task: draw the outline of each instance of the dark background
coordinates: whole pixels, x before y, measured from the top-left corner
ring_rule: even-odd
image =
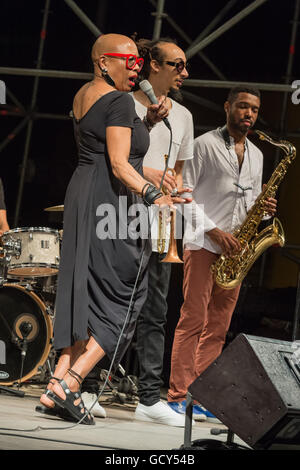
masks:
[[[69,79],[39,78],[36,107],[33,111],[61,115],[63,119],[35,119],[29,148],[28,163],[21,208],[17,226],[43,226],[62,229],[62,214],[45,212],[43,208],[63,203],[66,187],[77,161],[71,120],[67,118],[72,106],[73,96],[85,81]],[[298,35],[296,44],[291,75],[286,77],[290,46],[292,22],[296,2],[292,0],[269,0],[201,51],[218,67],[226,80],[272,83],[289,83],[300,78],[300,51]],[[240,332],[290,339],[295,305],[298,265],[285,257],[283,250],[271,248],[265,258],[265,270],[261,270],[262,260],[258,260],[245,282],[229,333],[229,340]],[[51,0],[41,69],[83,72],[92,72],[90,52],[95,37],[63,0]],[[5,0],[0,3],[0,66],[36,68],[44,1]],[[149,0],[133,2],[98,0],[77,0],[77,4],[103,33],[116,32],[130,36],[135,33],[140,37],[152,38],[155,18],[152,14],[156,9]],[[22,120],[21,116],[1,113],[0,118],[0,145],[10,135],[10,143],[0,152],[1,164],[0,175],[4,183],[9,223],[13,227],[26,134],[26,127],[12,139],[12,132]],[[285,137],[297,147],[299,143],[300,121],[300,106],[293,105],[289,93],[284,128],[280,129],[284,93],[274,91],[262,91],[261,121],[257,127],[278,137]],[[203,1],[187,0],[183,2],[165,0],[165,11],[193,41],[227,3],[219,0]],[[299,184],[300,166],[298,158],[288,173],[278,193],[279,206],[278,215],[284,226],[288,245],[300,245],[299,218]],[[166,349],[166,377],[174,329],[178,318],[181,302],[182,266],[174,266],[170,289]],[[195,137],[204,132],[204,127],[213,128],[224,123],[224,111],[216,111],[185,98],[184,103],[193,114],[195,125]],[[6,75],[0,73],[0,77],[28,113],[31,105],[34,77]],[[184,90],[211,101],[222,108],[229,89],[185,87]],[[190,78],[215,80],[219,78],[197,54],[190,59]],[[264,181],[269,177],[274,167],[275,147],[254,141],[265,154]],[[185,51],[189,45],[163,18],[161,35],[174,38]],[[232,17],[252,2],[248,0],[239,0],[214,29]],[[289,250],[296,256],[300,256],[300,250]],[[7,95],[7,105],[15,105]]]

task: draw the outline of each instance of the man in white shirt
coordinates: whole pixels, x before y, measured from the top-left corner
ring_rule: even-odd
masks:
[[[159,253],[157,244],[158,234],[157,212],[150,211],[152,247],[152,253],[148,266],[149,277],[148,288],[148,297],[137,321],[137,350],[140,368],[138,392],[139,396],[139,402],[134,417],[139,420],[155,422],[173,426],[185,426],[184,418],[176,413],[160,400],[161,377],[163,366],[165,327],[167,311],[167,299],[171,270],[171,264],[161,262],[168,250],[168,238],[163,253]],[[186,58],[184,52],[171,39],[162,39],[151,41],[142,39],[137,44],[140,56],[144,58],[144,64],[141,74],[141,79],[147,79],[153,87],[154,93],[157,97],[166,96],[166,105],[169,110],[168,118],[172,131],[172,142],[168,164],[168,168],[175,168],[176,176],[166,173],[164,179],[164,185],[170,193],[175,188],[182,188],[182,170],[184,161],[193,158],[193,122],[191,113],[183,106],[169,97],[170,89],[178,93],[184,79],[188,77],[186,66]],[[150,145],[144,160],[144,177],[159,188],[165,167],[165,160],[164,155],[168,155],[171,135],[169,129],[161,122],[151,129],[150,136]],[[143,120],[150,102],[146,94],[139,90],[133,93],[137,115]]]
[[[185,412],[185,399],[188,387],[221,353],[234,309],[239,295],[240,286],[227,291],[216,285],[210,269],[212,264],[218,257],[220,253],[230,254],[237,253],[240,249],[239,241],[232,235],[235,228],[241,224],[261,191],[263,164],[263,154],[247,137],[248,131],[256,122],[260,105],[260,94],[258,90],[236,86],[230,92],[224,106],[227,118],[226,126],[206,133],[195,139],[194,146],[194,159],[186,163],[183,178],[183,185],[193,190],[193,204],[201,204],[204,212],[204,232],[198,235],[184,234],[184,278],[183,289],[184,299],[179,320],[175,332],[172,352],[170,386],[168,393],[168,405],[180,414]],[[276,211],[276,200],[269,198],[266,204],[266,211],[273,216]],[[196,404],[195,408],[206,414],[208,420],[215,421],[215,417],[208,411]]]

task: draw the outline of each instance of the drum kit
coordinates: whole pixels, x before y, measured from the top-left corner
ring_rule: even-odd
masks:
[[[45,227],[29,227],[25,228],[15,228],[4,233],[1,238],[0,255],[0,385],[8,386],[24,382],[35,376],[48,373],[51,375],[55,358],[55,354],[52,347],[53,331],[54,308],[57,284],[57,277],[59,269],[60,253],[63,231]],[[55,206],[44,209],[48,211],[63,211],[65,206]]]

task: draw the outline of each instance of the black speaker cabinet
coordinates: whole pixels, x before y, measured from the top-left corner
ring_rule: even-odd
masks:
[[[240,334],[226,347],[221,355],[190,385],[189,390],[194,400],[198,401],[206,408],[215,415],[232,431],[253,449],[271,449],[300,450],[300,369],[291,359],[293,350],[291,342],[282,341]]]

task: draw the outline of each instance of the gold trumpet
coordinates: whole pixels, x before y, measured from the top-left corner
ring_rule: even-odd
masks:
[[[176,210],[170,210],[170,234],[169,247],[166,255],[161,262],[168,263],[183,263],[178,254],[177,245],[175,237],[176,217]],[[166,242],[166,232],[167,222],[166,218],[167,216],[166,211],[159,211],[158,232],[158,238],[157,243],[158,251],[160,254],[164,253]],[[171,172],[174,177],[176,176],[175,170],[171,168],[167,168],[166,172]],[[165,194],[169,194],[169,193],[166,187],[162,186],[162,192]],[[165,162],[169,155],[164,155]],[[170,208],[166,208],[168,213]]]
[[[176,211],[171,209],[170,214],[170,234],[169,247],[166,255],[161,262],[166,263],[183,263],[178,254],[176,238],[175,237],[176,215]]]

